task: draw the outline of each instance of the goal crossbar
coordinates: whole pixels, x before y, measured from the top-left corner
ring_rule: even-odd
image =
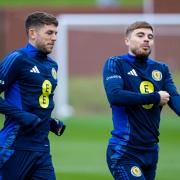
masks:
[[[67,117],[71,115],[72,115],[73,110],[71,106],[69,105],[68,84],[68,33],[69,27],[76,26],[103,26],[128,25],[136,21],[146,21],[154,25],[175,25],[179,24],[180,26],[180,14],[62,14],[57,17],[59,24],[57,38],[57,40],[53,56],[56,59],[59,66],[58,81],[58,85],[55,94],[55,109],[54,113],[56,117]]]

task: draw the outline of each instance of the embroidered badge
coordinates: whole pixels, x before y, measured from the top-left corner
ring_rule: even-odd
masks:
[[[131,169],[131,174],[136,177],[140,177],[142,174],[142,173],[139,167],[135,166],[134,165]]]
[[[160,71],[156,70],[155,70],[153,71],[152,72],[152,78],[156,81],[160,81],[162,78],[162,73]]]
[[[57,73],[55,69],[56,68],[52,68],[51,72],[54,79],[57,79]]]

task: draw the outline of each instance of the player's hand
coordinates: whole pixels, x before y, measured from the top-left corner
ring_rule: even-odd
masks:
[[[170,98],[170,96],[168,92],[164,91],[160,91],[158,92],[160,96],[160,105],[163,106],[167,104]]]
[[[50,122],[50,131],[54,133],[58,136],[61,136],[63,134],[66,127],[62,121],[55,119],[51,119]]]

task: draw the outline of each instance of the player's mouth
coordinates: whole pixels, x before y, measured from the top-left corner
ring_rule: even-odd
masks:
[[[50,43],[46,45],[50,48],[53,48],[54,47],[54,43]]]
[[[140,47],[144,50],[149,50],[150,48],[150,46],[148,45],[143,45]]]
[[[50,43],[47,45],[51,46],[54,46],[54,43]]]

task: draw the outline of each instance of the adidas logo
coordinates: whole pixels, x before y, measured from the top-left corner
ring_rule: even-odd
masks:
[[[30,72],[35,73],[40,73],[40,72],[37,67],[38,66],[34,66],[30,71]]]
[[[138,76],[135,70],[133,68],[131,71],[127,73],[128,75],[137,76]]]

